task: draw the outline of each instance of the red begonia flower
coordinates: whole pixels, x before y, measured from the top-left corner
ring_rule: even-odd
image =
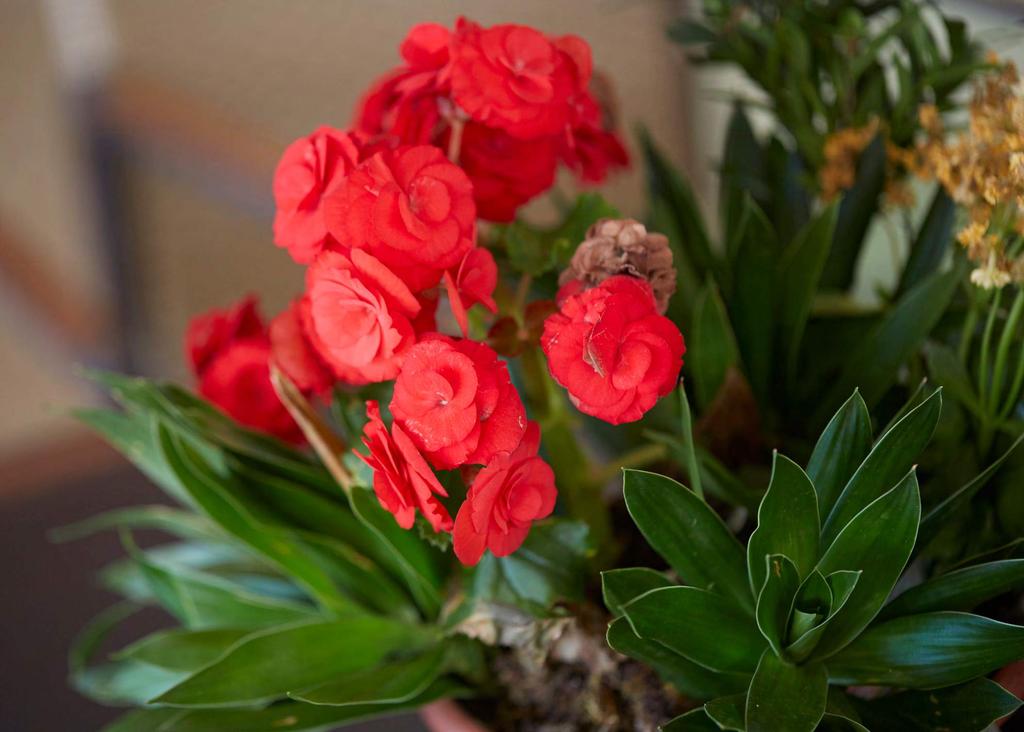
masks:
[[[359,151],[353,139],[346,133],[323,125],[309,136],[298,139],[287,147],[275,171],[273,186],[276,208],[274,227],[274,241],[280,247],[287,248],[294,260],[302,264],[309,264],[324,248],[331,248],[333,244],[324,220],[323,200],[335,192],[349,173],[359,163]]]
[[[657,313],[652,291],[647,282],[624,275],[607,278],[598,286],[577,294],[561,294],[560,311],[546,318],[541,342],[552,375],[568,392],[573,403],[583,412],[615,424],[638,420],[663,396],[673,389],[678,379],[685,347],[683,336],[671,321]]]
[[[518,447],[512,452],[500,452],[477,474],[455,519],[453,534],[453,549],[460,562],[467,566],[476,565],[487,548],[497,557],[509,555],[520,547],[528,534],[533,522],[549,516],[553,510],[557,496],[553,471],[547,463],[537,455],[540,433],[536,423],[530,422]]]
[[[212,310],[191,319],[187,327],[185,338],[186,357],[194,373],[201,374],[216,354],[232,342],[239,339],[264,336],[265,327],[258,311],[258,302],[255,296],[250,295],[229,308]]]
[[[307,332],[315,349],[340,380],[350,384],[363,384],[389,380],[397,375],[403,356],[416,340],[411,321],[420,312],[420,303],[399,277],[378,260],[364,251],[355,249],[347,256],[334,252],[324,252],[307,271],[307,296],[309,300],[309,325]]]
[[[472,181],[475,200],[479,217],[490,221],[505,222],[513,220],[518,208],[553,185],[558,161],[559,135],[548,135],[532,139],[517,139],[500,129],[469,121],[464,127],[460,150],[459,163]]]
[[[375,154],[351,173],[336,195],[326,203],[327,228],[346,247],[365,249],[401,276],[413,291],[418,292],[436,285],[445,269],[457,265],[474,244],[476,213],[470,180],[460,168],[448,161],[441,149],[430,146],[411,146]]]
[[[573,53],[579,53],[587,44],[560,39],[558,46],[536,29],[514,24],[496,25],[486,29],[464,18],[459,20],[451,46],[451,87],[453,101],[474,120],[501,129],[515,137],[529,139],[562,132],[569,121],[569,100],[579,76],[579,60],[559,47],[571,48]]]
[[[398,424],[393,425],[390,435],[381,418],[378,402],[371,400],[366,405],[368,421],[364,428],[363,442],[369,452],[368,456],[356,453],[373,471],[373,487],[381,506],[391,513],[402,528],[408,529],[413,526],[417,509],[425,517],[435,531],[451,531],[453,523],[451,516],[436,496],[447,497],[447,493],[410,439]]]
[[[445,272],[443,280],[453,314],[464,337],[468,337],[468,309],[479,302],[492,312],[497,312],[497,306],[493,298],[493,293],[497,285],[498,274],[496,264],[492,255],[486,248],[476,247],[466,254],[454,274],[449,270]]]
[[[507,367],[488,345],[468,340],[456,340],[435,333],[426,337],[408,351],[395,384],[391,407],[392,414],[437,469],[449,469],[468,464],[484,464],[499,452],[513,450],[520,440],[526,425],[525,410],[517,391],[511,382]]]
[[[327,390],[334,384],[334,377],[330,370],[311,343],[307,330],[311,323],[309,298],[304,296],[295,300],[283,311],[271,321],[268,331],[274,364],[305,394],[318,394]]]
[[[602,183],[611,170],[629,167],[629,154],[619,136],[605,119],[605,114],[595,98],[589,92],[578,96],[574,101],[574,121],[561,149],[561,156],[567,166],[585,183]]]

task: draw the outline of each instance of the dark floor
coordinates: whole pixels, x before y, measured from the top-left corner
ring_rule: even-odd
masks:
[[[47,531],[109,509],[127,505],[162,502],[162,494],[129,466],[121,465],[107,471],[0,498],[0,557],[4,571],[0,596],[0,729],[4,732],[93,732],[118,716],[120,710],[101,707],[81,697],[67,686],[66,651],[76,634],[91,617],[114,601],[113,596],[99,588],[93,578],[98,568],[123,555],[118,538],[110,532],[69,544],[53,544],[46,538]],[[424,729],[413,716],[359,724],[346,729],[363,731],[415,732]],[[139,622],[160,623],[153,615]]]

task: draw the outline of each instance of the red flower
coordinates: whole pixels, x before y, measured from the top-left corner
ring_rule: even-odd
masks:
[[[366,249],[400,275],[414,291],[421,291],[437,284],[444,269],[457,265],[474,244],[476,213],[470,181],[462,170],[447,160],[440,149],[429,146],[412,146],[375,154],[350,174],[338,193],[327,202],[326,213],[328,229],[346,247]]]
[[[277,245],[288,249],[294,260],[302,264],[308,264],[325,248],[331,248],[332,242],[324,221],[322,200],[333,193],[341,184],[346,176],[358,163],[360,153],[350,135],[324,125],[307,137],[296,140],[285,151],[275,171],[273,190],[277,209],[274,222],[274,237]]]
[[[580,180],[589,183],[599,183],[605,180],[611,170],[629,167],[629,154],[614,128],[613,124],[594,97],[589,92],[577,97],[574,104],[575,120],[562,148],[561,155],[567,166],[571,168]]]
[[[395,424],[389,434],[381,418],[378,402],[371,400],[366,403],[368,422],[364,428],[363,442],[369,452],[368,456],[355,453],[373,469],[373,487],[381,506],[394,515],[396,522],[404,529],[412,528],[417,508],[436,531],[451,531],[453,523],[451,516],[436,496],[448,497],[446,492],[422,456],[399,425]]]
[[[497,266],[491,253],[486,248],[476,247],[468,252],[453,275],[451,270],[445,272],[443,279],[452,311],[464,337],[468,337],[468,309],[478,303],[482,304],[493,313],[497,311],[497,306],[493,298],[493,293],[497,285],[498,274]]]
[[[428,336],[409,350],[395,384],[391,407],[392,414],[437,469],[448,469],[467,464],[484,464],[499,452],[510,452],[519,442],[526,425],[525,410],[505,365],[489,346],[478,342],[452,339],[441,335]]]
[[[259,338],[264,336],[265,327],[259,314],[257,298],[250,295],[227,309],[213,309],[204,314],[191,319],[186,330],[185,343],[186,357],[194,373],[199,374],[207,367],[212,359],[232,341],[253,337]]]
[[[416,339],[410,320],[420,312],[420,304],[401,279],[374,257],[362,250],[352,250],[349,257],[335,252],[323,252],[307,271],[307,295],[309,299],[309,326],[306,330],[315,349],[340,380],[350,384],[362,384],[389,380],[397,376],[402,357]]]
[[[558,136],[551,135],[529,140],[518,139],[499,129],[472,122],[465,124],[458,161],[472,182],[478,214],[483,219],[502,222],[514,220],[517,209],[534,197],[549,189],[553,184],[558,161]]]
[[[670,320],[657,314],[651,288],[645,281],[621,275],[604,280],[598,287],[564,297],[560,312],[547,318],[541,342],[552,375],[568,392],[573,403],[582,411],[613,424],[637,420],[676,385],[685,349],[683,336]]]
[[[485,29],[467,19],[459,19],[451,50],[451,87],[453,101],[474,120],[503,130],[515,137],[529,139],[561,132],[569,121],[569,99],[578,81],[580,60],[574,55],[588,49],[585,43],[564,40],[566,52],[537,30],[525,26],[506,24]]]
[[[533,521],[548,517],[553,510],[557,495],[553,472],[548,464],[537,456],[540,436],[536,423],[530,422],[518,447],[512,452],[501,452],[477,474],[455,519],[453,535],[454,552],[460,561],[466,566],[476,565],[487,548],[497,557],[508,555],[520,547],[528,534]]]
[[[304,296],[295,300],[282,312],[271,321],[268,332],[274,362],[299,389],[305,393],[320,393],[329,389],[334,383],[334,376],[314,348],[307,333],[307,328],[311,322],[309,298]]]
[[[254,298],[249,297],[229,309],[213,311],[195,318],[190,322],[186,335],[186,348],[193,371],[198,380],[198,390],[200,394],[241,424],[276,436],[299,445],[304,441],[301,431],[277,396],[270,380],[269,362],[271,357],[271,346]]]

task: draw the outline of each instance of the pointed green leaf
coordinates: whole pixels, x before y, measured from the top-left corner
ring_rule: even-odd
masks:
[[[610,624],[607,633],[608,646],[617,652],[640,661],[654,668],[661,678],[672,685],[683,694],[696,699],[704,699],[737,692],[746,688],[750,675],[738,673],[717,673],[695,663],[658,642],[640,638],[631,627],[627,618],[621,616]]]
[[[943,610],[954,610],[967,611],[988,600],[1003,594],[1024,589],[1024,559],[1009,559],[966,567],[928,580],[905,591],[884,607],[879,616],[880,620],[901,616]]]
[[[828,545],[845,526],[866,506],[892,487],[916,462],[920,454],[931,439],[941,411],[941,389],[910,412],[879,439],[867,457],[846,485],[824,523],[822,534],[824,545]]]
[[[291,692],[289,696],[299,701],[318,705],[345,706],[361,704],[395,704],[407,701],[423,693],[443,671],[445,651],[441,645],[415,657],[388,662],[374,668],[339,674],[323,684],[301,691]]]
[[[927,214],[912,245],[902,273],[897,293],[902,294],[938,269],[953,240],[953,228],[955,219],[956,205],[942,187],[938,186]]]
[[[222,628],[196,631],[177,628],[154,633],[136,642],[116,653],[113,658],[132,660],[174,671],[195,671],[219,658],[236,643],[254,631],[250,629],[236,629]]]
[[[904,479],[861,511],[843,530],[822,557],[817,568],[824,576],[842,570],[862,572],[843,608],[831,619],[828,631],[818,644],[814,654],[814,658],[826,658],[853,641],[877,614],[905,567],[915,541],[920,512],[920,498],[915,474],[912,470]]]
[[[381,662],[390,653],[412,650],[428,642],[432,634],[422,628],[366,615],[337,621],[306,623],[272,628],[252,634],[233,647],[226,655],[158,697],[152,702],[172,706],[243,706],[263,703],[284,697],[288,693],[326,682],[340,674],[369,669]]]
[[[753,671],[765,643],[748,616],[723,596],[694,587],[668,587],[647,592],[624,607],[625,616],[641,638],[657,641],[690,660],[714,671],[727,672]]]
[[[785,555],[779,554],[766,555],[767,573],[757,602],[756,615],[757,624],[762,635],[768,642],[775,654],[781,655],[786,642],[790,617],[793,610],[794,600],[800,585],[799,575],[795,566]]]
[[[622,606],[650,590],[674,585],[673,583],[661,573],[647,568],[623,568],[605,571],[601,573],[603,597],[606,608],[617,617],[623,615]]]
[[[745,731],[745,712],[746,692],[725,697],[718,698],[705,703],[704,708],[707,715],[718,724],[720,729],[741,732]]]
[[[818,496],[819,513],[822,520],[827,518],[842,490],[871,449],[872,437],[870,413],[859,392],[855,390],[830,421],[821,435],[807,464],[807,475],[813,484]]]
[[[1021,701],[990,679],[977,679],[964,684],[925,692],[909,691],[884,696],[858,705],[865,721],[871,725],[872,732],[933,732],[938,729],[960,732],[982,732],[999,719],[1011,714],[1021,706]]]
[[[830,679],[835,684],[873,684],[928,689],[966,682],[1024,657],[1024,627],[1003,623],[980,616],[956,612],[937,612],[895,618],[871,627],[828,662]]]
[[[624,498],[629,513],[651,547],[663,557],[685,582],[723,594],[752,614],[754,604],[747,577],[745,555],[742,547],[718,515],[705,503],[685,487],[667,477],[639,470],[624,470]]]
[[[727,312],[716,287],[710,280],[701,290],[694,305],[693,320],[688,339],[690,355],[687,360],[687,371],[692,377],[696,399],[701,408],[706,408],[716,396],[724,381],[728,370],[738,364],[739,354]]]
[[[823,617],[816,615],[818,622],[800,633],[796,633],[791,643],[785,650],[787,657],[797,662],[801,662],[811,656],[820,640],[828,631],[829,626],[848,601],[861,575],[860,571],[841,570],[830,574],[826,581],[828,589],[829,603],[827,611]],[[797,607],[802,599],[798,593]],[[809,580],[819,573],[812,573]]]
[[[828,675],[822,663],[793,666],[778,658],[769,650],[765,650],[752,679],[746,702],[746,732],[813,732],[825,711],[828,688]]]
[[[771,554],[785,554],[794,565],[801,580],[814,567],[819,555],[819,521],[816,495],[814,487],[802,469],[788,458],[776,452],[774,456],[772,474],[769,487],[759,507],[757,528],[748,541],[747,556],[750,584],[753,592],[760,592],[765,580],[765,557]]]

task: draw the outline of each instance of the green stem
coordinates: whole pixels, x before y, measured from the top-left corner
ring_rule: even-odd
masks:
[[[978,391],[982,407],[988,403],[989,385],[991,381],[991,375],[989,371],[990,349],[996,318],[1001,300],[1002,290],[997,291],[991,303],[982,339],[979,371],[978,376]]]
[[[999,398],[1002,392],[1005,374],[1006,364],[1010,348],[1014,339],[1024,307],[1024,289],[1018,288],[1017,294],[1004,327],[997,347],[992,386],[987,405],[987,413],[996,414],[999,406]]]
[[[1020,391],[1024,383],[1024,341],[1022,341],[1017,363],[1016,371],[1007,398],[999,411],[997,423],[1005,420],[1011,413],[1020,398]]]
[[[979,318],[979,309],[977,299],[971,285],[969,293],[969,308],[963,324],[958,350],[959,361],[966,367],[970,347]]]
[[[680,395],[682,431],[685,455],[686,467],[693,492],[703,500],[704,496],[699,466],[694,445],[691,412],[684,385],[680,384],[678,391]]]

